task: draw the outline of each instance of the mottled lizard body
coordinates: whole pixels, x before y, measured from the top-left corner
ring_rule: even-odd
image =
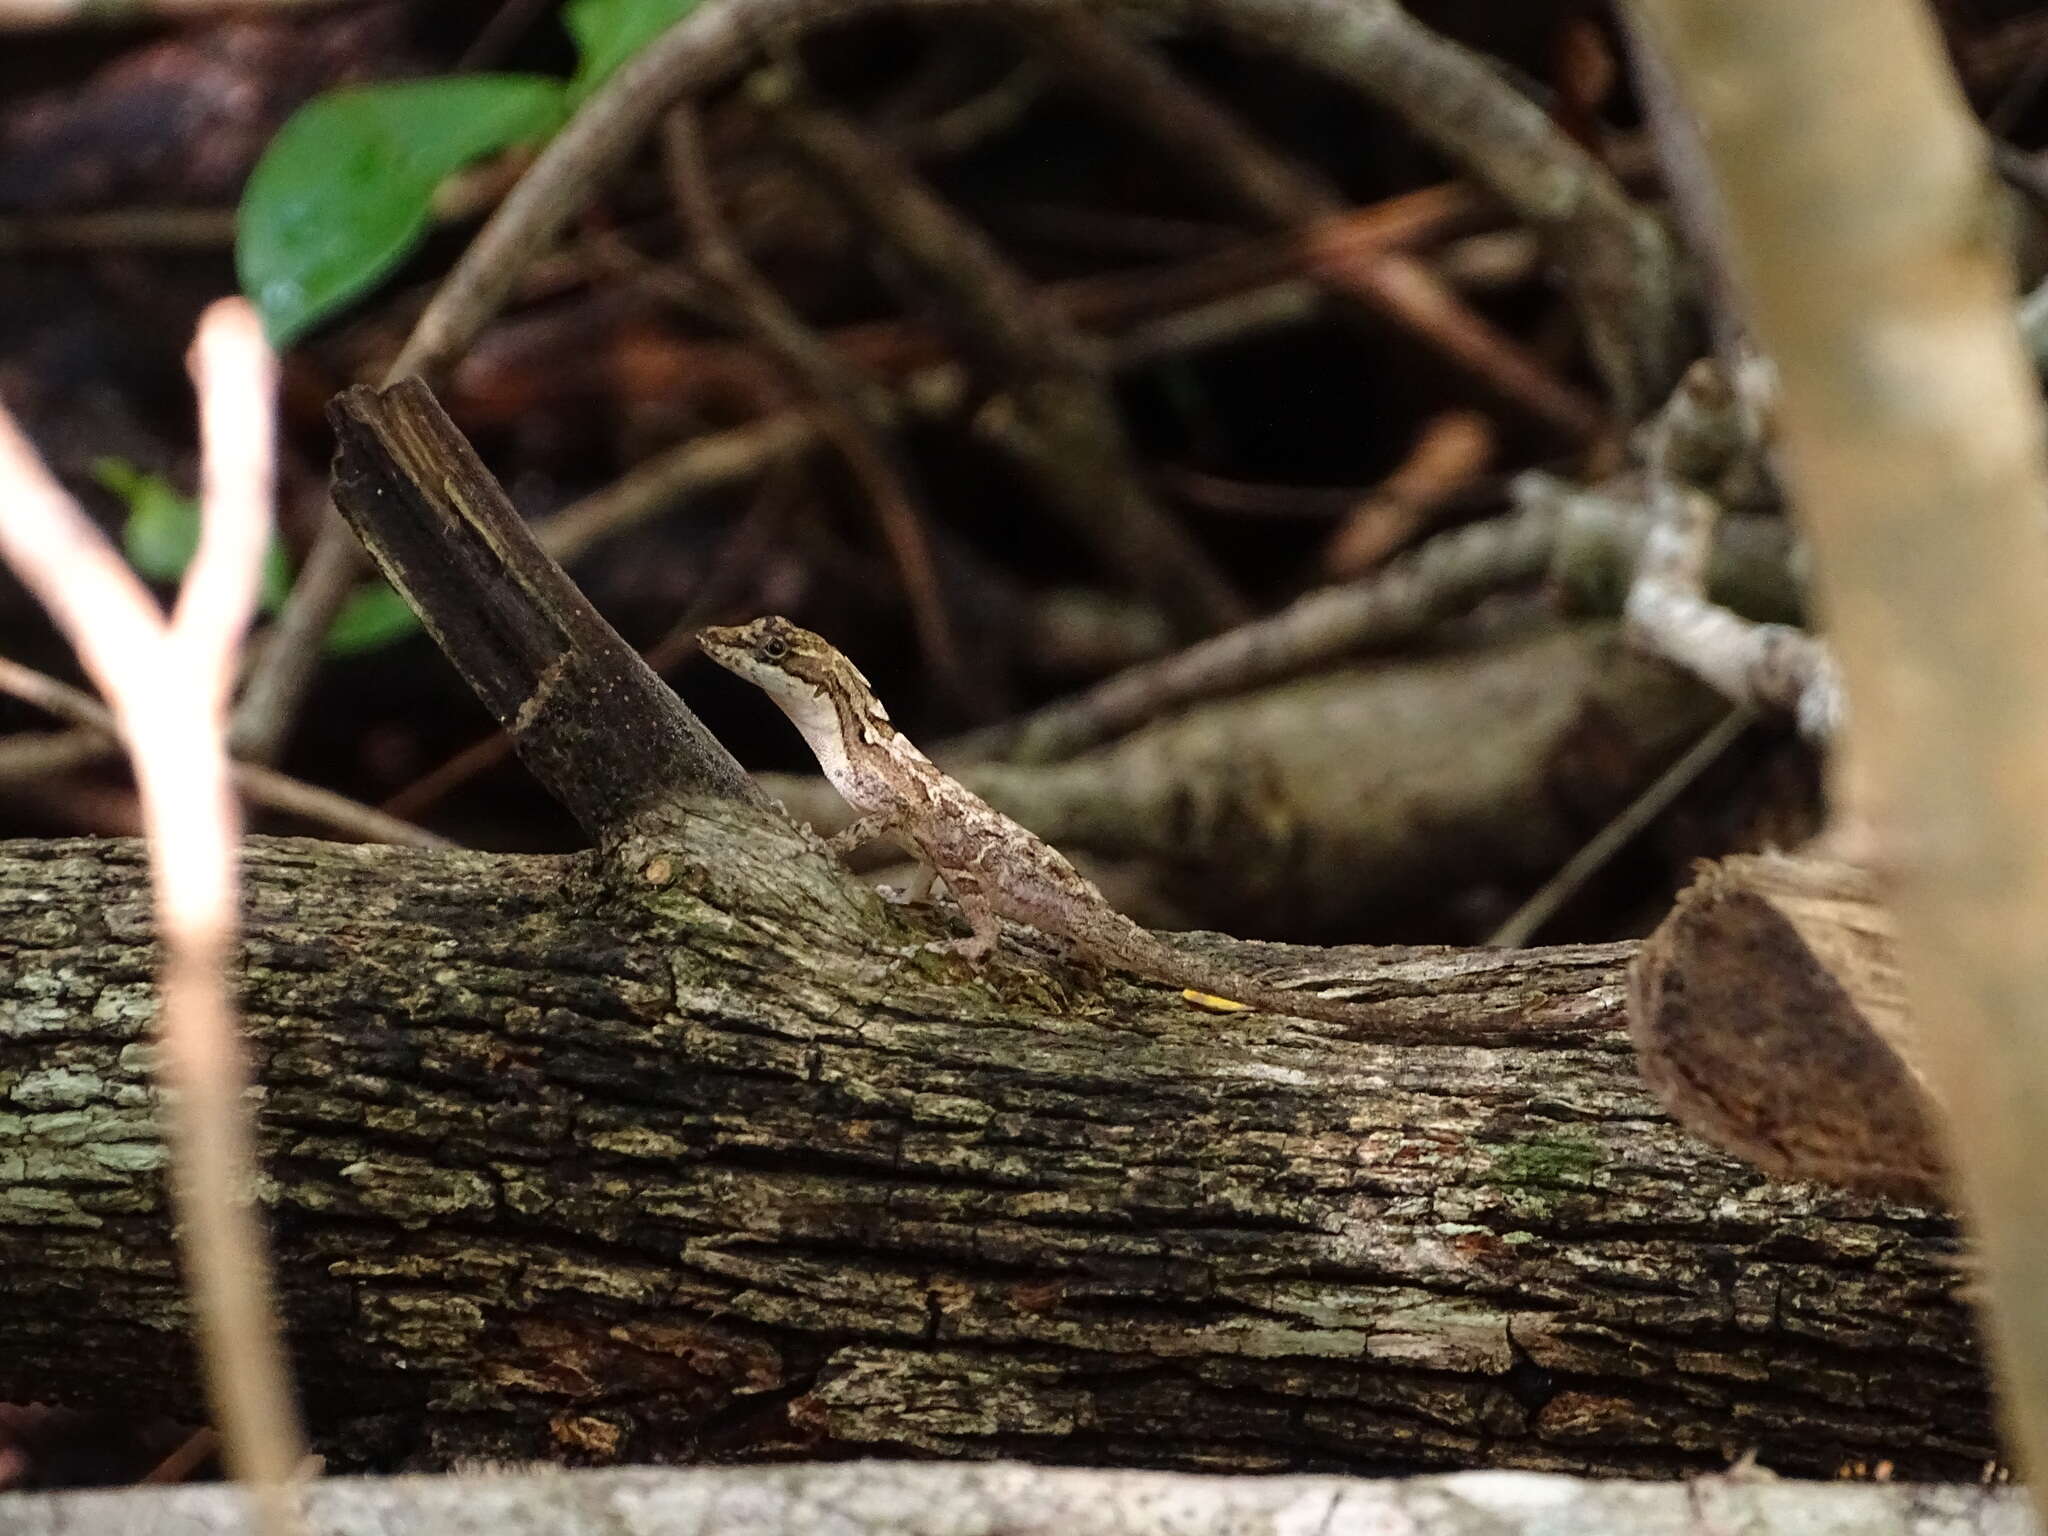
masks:
[[[1385,1023],[1380,1009],[1268,985],[1242,973],[1218,969],[1169,945],[1120,912],[1063,855],[939,769],[899,731],[861,672],[828,641],[776,615],[733,627],[706,627],[699,636],[706,655],[764,690],[796,725],[832,785],[857,813],[857,819],[829,841],[841,855],[884,836],[892,836],[916,855],[922,868],[911,898],[922,898],[935,877],[943,879],[972,931],[971,937],[935,945],[978,961],[996,945],[1005,918],[1065,939],[1088,961],[1260,1009],[1341,1023]]]

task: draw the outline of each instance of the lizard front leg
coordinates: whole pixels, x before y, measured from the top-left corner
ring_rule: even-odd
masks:
[[[885,811],[862,814],[827,840],[828,850],[842,860],[869,844],[896,831],[901,818]]]
[[[827,846],[833,854],[843,859],[873,841],[892,836],[917,859],[918,865],[910,884],[900,896],[892,893],[888,887],[879,887],[885,899],[894,904],[915,905],[927,900],[938,871],[923,851],[912,839],[903,836],[902,817],[884,811],[863,814],[828,839]]]

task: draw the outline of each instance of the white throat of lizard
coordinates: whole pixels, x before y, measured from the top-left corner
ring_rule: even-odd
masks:
[[[786,673],[763,668],[757,675],[758,680],[803,736],[827,778],[842,795],[852,800],[853,775],[847,755],[838,707],[827,692]]]

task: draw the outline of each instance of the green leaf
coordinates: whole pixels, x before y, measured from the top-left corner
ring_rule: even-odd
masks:
[[[174,582],[183,575],[197,549],[201,519],[196,501],[177,492],[166,480],[116,457],[96,460],[91,471],[101,485],[123,499],[130,513],[123,529],[124,550],[131,565],[147,579]],[[413,611],[390,585],[379,582],[358,588],[344,603],[325,638],[324,651],[331,656],[349,656],[385,647],[415,633],[421,627]],[[267,614],[280,609],[292,586],[290,567],[281,547],[274,540],[264,556],[262,605]]]
[[[118,458],[108,457],[94,461],[91,472],[101,485],[121,498],[129,510],[122,534],[124,552],[132,568],[149,580],[173,583],[181,578],[198,548],[201,518],[197,501],[178,492],[168,481]],[[260,601],[265,612],[275,612],[291,588],[290,567],[280,546],[273,540],[265,553]]]
[[[122,531],[123,550],[130,565],[145,578],[155,581],[175,581],[181,577],[197,549],[200,521],[197,502],[177,492],[167,481],[118,458],[101,458],[91,466],[95,480],[122,499],[129,512]]]
[[[485,156],[553,132],[564,116],[565,98],[560,82],[532,75],[481,75],[375,85],[329,92],[305,104],[282,127],[249,177],[238,212],[236,262],[242,290],[258,308],[273,345],[284,346],[377,283],[413,249],[428,224],[432,194],[446,176]]]
[[[359,587],[344,603],[327,634],[323,649],[328,656],[348,656],[386,647],[413,634],[420,628],[418,618],[400,595],[385,582]]]
[[[564,24],[578,48],[579,65],[568,89],[570,104],[579,104],[622,64],[663,30],[695,9],[702,0],[569,0],[563,11]]]

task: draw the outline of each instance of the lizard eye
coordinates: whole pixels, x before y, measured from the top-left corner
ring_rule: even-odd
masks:
[[[787,641],[779,636],[769,636],[760,643],[757,654],[765,661],[778,662],[787,655],[789,647]]]

